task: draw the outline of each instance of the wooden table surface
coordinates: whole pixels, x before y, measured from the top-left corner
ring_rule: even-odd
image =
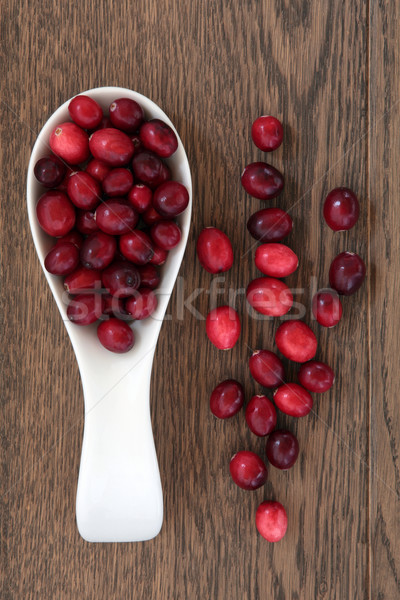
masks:
[[[400,121],[398,27],[400,4],[394,0],[384,2],[293,0],[226,2],[219,0],[160,1],[32,2],[11,0],[2,6],[1,45],[1,126],[2,302],[1,533],[2,600],[48,599],[153,600],[359,600],[395,600],[400,597],[400,414],[398,409],[399,371],[399,257]],[[116,85],[137,90],[158,102],[174,122],[188,152],[194,186],[192,230],[181,272],[181,293],[175,291],[168,310],[174,317],[162,326],[152,377],[152,418],[164,492],[165,517],[161,533],[152,541],[134,544],[88,544],[80,538],[75,525],[75,498],[83,428],[83,399],[78,370],[67,334],[41,271],[32,242],[26,210],[25,179],[31,149],[41,125],[60,104],[79,91],[103,85]],[[283,119],[285,142],[268,160],[286,173],[284,193],[270,204],[290,211],[296,226],[287,242],[300,256],[299,271],[288,280],[319,339],[318,357],[332,365],[338,378],[331,392],[315,399],[315,412],[299,420],[279,415],[279,424],[296,432],[302,449],[297,465],[287,473],[271,468],[267,486],[249,494],[231,483],[228,466],[231,455],[239,449],[250,449],[263,454],[265,441],[249,433],[242,413],[228,422],[215,420],[208,408],[210,390],[221,380],[232,376],[244,382],[247,398],[259,390],[248,373],[247,360],[253,348],[272,348],[277,322],[251,320],[240,292],[256,274],[253,242],[244,226],[249,216],[263,205],[240,189],[240,172],[247,163],[265,158],[250,142],[251,121],[265,112]],[[196,236],[207,224],[221,227],[233,240],[236,260],[233,269],[220,281],[221,301],[229,301],[229,290],[239,290],[237,302],[243,325],[240,343],[230,352],[219,352],[206,340],[204,323],[188,307],[179,313],[180,298],[189,298],[201,316],[207,314],[212,276],[200,268],[195,255]],[[327,285],[330,260],[342,250],[358,251],[368,264],[368,280],[355,296],[344,298],[344,317],[338,327],[328,331],[311,322],[309,304],[312,290]],[[361,199],[361,216],[356,228],[346,233],[332,233],[321,219],[321,202],[329,190],[340,185],[350,186]],[[257,534],[254,522],[256,508],[263,499],[279,499],[287,508],[289,524],[285,539],[273,546]]]

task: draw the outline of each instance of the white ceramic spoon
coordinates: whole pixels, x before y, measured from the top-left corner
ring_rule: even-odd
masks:
[[[102,347],[96,336],[97,324],[85,327],[76,326],[68,320],[66,312],[68,298],[63,287],[62,278],[51,275],[44,268],[44,258],[55,241],[42,231],[36,217],[36,202],[44,190],[34,177],[33,168],[38,159],[50,153],[48,142],[52,128],[69,119],[67,100],[48,120],[40,133],[32,151],[27,178],[27,197],[30,226],[40,262],[65,324],[75,352],[81,376],[85,402],[85,424],[77,494],[76,511],[78,529],[83,538],[92,542],[130,542],[150,539],[159,533],[163,518],[163,504],[161,484],[151,425],[149,399],[151,370],[156,344],[169,299],[182,261],[190,226],[192,191],[190,170],[186,154],[180,139],[178,149],[167,162],[172,171],[174,179],[183,183],[189,191],[190,201],[188,208],[177,219],[182,231],[182,238],[178,246],[171,251],[163,268],[156,312],[148,320],[134,323],[135,345],[128,353],[120,355],[111,353]],[[106,112],[112,100],[121,97],[130,97],[141,104],[147,118],[160,118],[173,127],[171,121],[157,105],[146,97],[133,91],[116,87],[104,87],[81,92],[94,98]]]

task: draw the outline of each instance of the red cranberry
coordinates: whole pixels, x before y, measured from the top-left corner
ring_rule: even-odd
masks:
[[[130,190],[128,194],[128,200],[135,210],[139,214],[143,213],[151,207],[153,194],[150,188],[143,184],[135,184]]]
[[[312,302],[312,312],[318,323],[325,327],[333,327],[341,320],[343,311],[341,302],[337,292],[333,290],[325,290],[314,295]]]
[[[129,163],[133,155],[134,147],[129,137],[123,132],[113,128],[106,128],[95,131],[91,136],[89,142],[90,150],[94,157],[112,167],[120,167]]]
[[[181,238],[181,231],[178,225],[172,221],[163,221],[153,225],[151,228],[150,233],[152,239],[160,248],[168,251],[174,248],[179,242]]]
[[[365,278],[366,272],[366,267],[364,262],[358,254],[350,252],[342,252],[332,261],[329,272],[329,278],[330,286],[338,292],[339,294],[348,296],[354,294],[361,286]]]
[[[109,172],[111,170],[110,167],[103,162],[97,159],[92,159],[86,167],[85,171],[95,179],[101,183]]]
[[[128,315],[125,309],[124,304],[124,300],[111,295],[112,294],[103,294],[104,307],[103,308],[103,317],[111,316],[119,319],[126,320],[131,319],[130,315]]]
[[[355,225],[359,217],[359,202],[354,192],[347,188],[341,187],[332,190],[325,199],[323,211],[325,220],[329,227],[335,231],[349,230]]]
[[[87,269],[84,267],[80,266],[64,279],[64,287],[69,294],[78,294],[93,289],[101,289],[101,276],[99,271],[94,269]]]
[[[130,135],[130,138],[134,146],[134,155],[143,149],[143,145],[138,134],[133,134],[135,135]]]
[[[110,170],[102,182],[102,186],[105,193],[106,194],[111,197],[120,196],[126,196],[132,187],[133,185],[133,176],[131,172],[125,168],[117,168]]]
[[[96,129],[100,124],[103,117],[103,112],[99,104],[93,99],[88,96],[83,95],[79,95],[72,99],[68,106],[69,113],[73,121],[80,127],[86,129]]]
[[[99,230],[99,228],[96,222],[95,215],[95,211],[90,211],[78,210],[77,212],[76,225],[76,229],[81,233],[87,235],[95,232]]]
[[[239,337],[241,328],[239,317],[236,311],[232,308],[228,306],[220,306],[210,311],[206,319],[206,332],[209,339],[217,348],[224,350],[232,348],[236,343]]]
[[[275,428],[277,420],[277,416],[275,408],[272,402],[264,395],[256,395],[251,398],[246,408],[245,415],[246,421],[251,431],[256,435],[261,437],[269,434]]]
[[[154,265],[148,263],[138,267],[138,271],[140,275],[141,285],[148,288],[153,289],[157,288],[160,282],[160,274],[158,270]]]
[[[243,405],[244,401],[244,391],[242,385],[234,379],[228,379],[216,386],[210,397],[210,407],[211,411],[217,418],[224,419],[229,418],[237,414]]]
[[[256,250],[255,257],[256,267],[265,275],[278,278],[290,276],[298,267],[298,257],[288,246],[278,243],[269,243],[260,245]]]
[[[266,446],[266,454],[269,462],[275,467],[282,470],[286,470],[292,467],[298,458],[299,450],[299,444],[295,435],[287,430],[274,430],[269,436]]]
[[[54,275],[67,275],[77,268],[79,261],[79,250],[75,245],[69,242],[58,242],[49,252],[46,256],[44,264],[47,271]]]
[[[282,384],[285,378],[285,370],[282,362],[278,356],[273,352],[266,350],[256,350],[249,359],[250,372],[254,379],[264,387],[273,388]]]
[[[281,503],[274,501],[264,501],[258,506],[256,513],[256,526],[259,533],[269,542],[278,542],[283,538],[287,530],[287,515],[285,510]]]
[[[254,144],[261,150],[265,152],[269,152],[278,148],[281,144],[283,140],[283,128],[281,122],[273,116],[261,116],[254,121],[252,125],[251,134]]]
[[[67,185],[67,192],[70,199],[76,207],[85,210],[93,210],[99,203],[101,199],[101,190],[99,182],[92,177],[88,173],[83,171],[84,172],[75,172],[69,177]]]
[[[161,221],[166,220],[166,218],[161,215],[155,210],[153,206],[150,206],[141,216],[142,219],[145,224],[150,226]]]
[[[285,283],[275,278],[261,277],[252,281],[248,286],[246,292],[247,301],[255,310],[264,315],[276,317],[285,315],[291,308],[293,304],[293,297],[291,291]]]
[[[66,194],[60,191],[52,190],[44,193],[40,198],[36,207],[36,211],[39,224],[45,232],[54,237],[58,237],[66,235],[73,227],[75,223],[75,210],[73,205],[68,198]]]
[[[187,208],[189,201],[189,194],[185,186],[178,182],[174,181],[167,181],[156,189],[154,193],[152,202],[155,209],[162,215],[166,217],[173,218],[180,214]]]
[[[67,193],[67,187],[69,178],[74,171],[73,171],[71,167],[67,166],[66,169],[66,174],[64,178],[61,183],[57,186],[57,190]]]
[[[209,272],[214,274],[227,271],[232,267],[233,261],[233,252],[232,245],[227,235],[220,230],[214,227],[207,227],[201,232],[197,241],[197,254],[200,262],[204,269]]]
[[[59,243],[68,242],[72,243],[79,249],[79,251],[82,246],[83,242],[83,238],[81,234],[77,231],[76,230],[72,230],[64,236],[61,237],[57,239],[57,244]]]
[[[309,392],[299,385],[295,383],[290,383],[281,385],[274,393],[274,401],[278,409],[282,412],[290,416],[297,417],[302,417],[308,415],[313,406],[313,400]]]
[[[140,140],[145,148],[154,152],[164,158],[170,157],[177,149],[178,145],[178,141],[174,132],[170,126],[161,120],[157,119],[153,119],[142,124],[139,134],[140,136]]]
[[[116,250],[116,242],[115,238],[100,231],[90,234],[85,240],[80,253],[82,263],[84,267],[101,270],[108,266],[113,260]]]
[[[151,240],[147,234],[142,231],[135,230],[120,237],[120,250],[127,259],[137,265],[143,265],[149,262],[153,254],[153,249]]]
[[[155,189],[163,183],[171,179],[171,172],[165,163],[163,163],[162,159],[152,152],[148,150],[146,150],[134,155],[132,162],[132,168],[135,177],[143,183],[147,185],[152,189]]]
[[[67,315],[70,321],[78,325],[84,326],[92,324],[100,318],[103,312],[103,300],[100,294],[90,293],[92,294],[80,294],[73,297],[70,302],[67,309]]]
[[[332,386],[335,380],[335,376],[333,371],[329,366],[322,362],[313,360],[302,365],[298,372],[298,378],[301,385],[309,391],[317,393],[322,393],[328,391]]]
[[[125,321],[113,317],[101,322],[98,327],[97,332],[98,338],[102,345],[109,351],[117,353],[124,353],[129,351],[134,345],[134,335],[132,330]]]
[[[300,363],[309,361],[315,356],[317,348],[317,340],[313,332],[304,322],[297,320],[291,320],[283,323],[279,326],[276,332],[275,337],[276,344],[280,352],[287,358]]]
[[[87,160],[89,156],[89,139],[86,132],[74,123],[68,122],[59,125],[51,132],[49,143],[52,151],[63,160],[72,165],[78,164]]]
[[[97,226],[103,231],[111,235],[121,235],[132,231],[137,225],[139,217],[131,205],[127,204],[122,198],[113,198],[105,202],[104,202],[97,207],[95,215]]]
[[[138,270],[134,265],[127,262],[119,262],[117,261],[108,266],[102,273],[102,282],[104,287],[108,290],[110,294],[119,298],[126,298],[132,295],[139,287],[141,280]]]
[[[154,253],[152,257],[149,262],[153,265],[160,266],[164,264],[166,260],[168,255],[168,251],[164,250],[153,244]]]
[[[273,207],[260,210],[253,214],[249,219],[247,223],[247,228],[250,234],[256,239],[267,243],[274,242],[278,242],[282,240],[291,233],[293,226],[293,222],[289,214],[279,208],[271,208]]]
[[[233,456],[230,462],[230,471],[233,481],[241,488],[247,490],[254,490],[264,485],[267,480],[268,474],[267,468],[261,458],[253,452],[247,451],[240,451]]]
[[[158,303],[157,297],[152,289],[143,287],[132,297],[128,298],[125,303],[125,310],[136,320],[142,320],[148,318],[156,310]]]
[[[37,180],[46,188],[55,188],[61,184],[66,174],[66,166],[55,156],[49,156],[39,159],[36,163],[34,169],[34,174]]]
[[[103,129],[109,128],[113,128],[113,125],[109,117],[110,116],[103,116],[99,126],[97,128],[98,130]]]
[[[284,179],[282,174],[275,168],[267,163],[260,162],[256,162],[247,166],[244,170],[241,176],[241,182],[243,187],[247,193],[256,198],[263,200],[267,200],[272,199],[279,195],[283,189],[284,185]]]
[[[116,127],[128,133],[132,133],[136,131],[144,119],[144,113],[142,107],[134,100],[127,98],[119,98],[112,102],[109,108],[109,114],[112,124]]]

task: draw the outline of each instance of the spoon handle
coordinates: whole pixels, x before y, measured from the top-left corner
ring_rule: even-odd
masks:
[[[163,504],[161,483],[151,424],[149,396],[153,353],[149,353],[139,364],[132,367],[128,372],[111,383],[108,391],[99,387],[100,373],[98,379],[81,371],[85,402],[85,425],[77,494],[76,511],[78,529],[84,539],[91,542],[128,542],[148,540],[157,535],[161,528],[163,517]]]

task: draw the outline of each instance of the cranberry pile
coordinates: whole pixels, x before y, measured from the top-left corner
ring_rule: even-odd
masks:
[[[41,158],[34,167],[34,175],[46,190],[39,199],[36,209],[39,224],[46,233],[57,239],[45,259],[45,267],[51,274],[64,277],[64,286],[69,295],[67,314],[72,323],[82,326],[101,321],[96,332],[101,344],[110,351],[121,353],[129,351],[134,345],[134,333],[127,321],[147,319],[155,310],[157,305],[156,289],[160,282],[159,267],[165,262],[168,252],[178,244],[181,238],[181,230],[174,220],[189,204],[189,192],[181,183],[171,180],[171,172],[164,159],[173,155],[178,146],[177,136],[169,125],[158,119],[146,120],[142,107],[131,98],[118,98],[111,103],[108,116],[104,114],[99,104],[89,96],[78,95],[69,102],[68,110],[72,121],[57,124],[50,136],[50,148],[54,154]]]
[[[285,364],[274,351],[267,349],[256,350],[249,359],[250,374],[258,384],[272,392],[272,399],[263,393],[252,397],[245,408],[245,419],[251,432],[260,437],[268,436],[265,451],[269,464],[283,471],[294,466],[299,454],[299,444],[295,434],[285,429],[277,428],[277,410],[293,417],[303,417],[309,414],[313,407],[312,393],[323,393],[331,388],[335,378],[332,369],[324,363],[314,359],[317,351],[317,338],[309,326],[300,319],[284,320],[275,331],[275,343],[278,350],[286,359],[301,364],[297,375],[299,383],[286,381]],[[293,224],[290,215],[281,209],[269,207],[260,210],[250,217],[247,223],[248,232],[260,243],[255,252],[255,265],[262,274],[247,285],[246,299],[254,310],[270,317],[282,317],[292,309],[293,293],[282,279],[295,272],[299,263],[298,258],[291,248],[280,242],[292,232]],[[322,327],[333,327],[341,320],[343,312],[340,296],[354,294],[364,281],[366,270],[363,260],[355,253],[343,252],[332,261],[329,272],[330,287],[317,292],[312,299],[312,315]],[[232,266],[234,261],[232,245],[227,235],[215,227],[208,227],[201,232],[197,244],[197,252],[201,265],[212,274],[228,271]],[[276,168],[264,162],[255,162],[245,167],[241,177],[242,187],[253,197],[266,201],[278,197],[284,186],[284,177]],[[359,205],[356,195],[348,188],[336,188],[329,193],[324,203],[323,212],[326,223],[335,231],[348,230],[356,224],[359,216]],[[206,332],[210,341],[219,349],[231,349],[239,339],[241,326],[238,313],[231,306],[219,306],[209,313],[206,320]],[[265,484],[269,475],[264,460],[252,451],[245,450],[235,453],[230,462],[230,471],[233,481],[244,490],[254,490]],[[210,397],[210,409],[217,418],[226,419],[238,413],[244,405],[245,397],[242,385],[236,380],[230,379],[217,384]],[[287,529],[287,515],[284,507],[277,501],[264,501],[258,507],[255,517],[257,530],[267,541],[276,542],[283,538]],[[253,123],[251,133],[253,141],[260,150],[267,152],[277,149],[283,141],[283,129],[281,123],[273,116],[261,116]]]

